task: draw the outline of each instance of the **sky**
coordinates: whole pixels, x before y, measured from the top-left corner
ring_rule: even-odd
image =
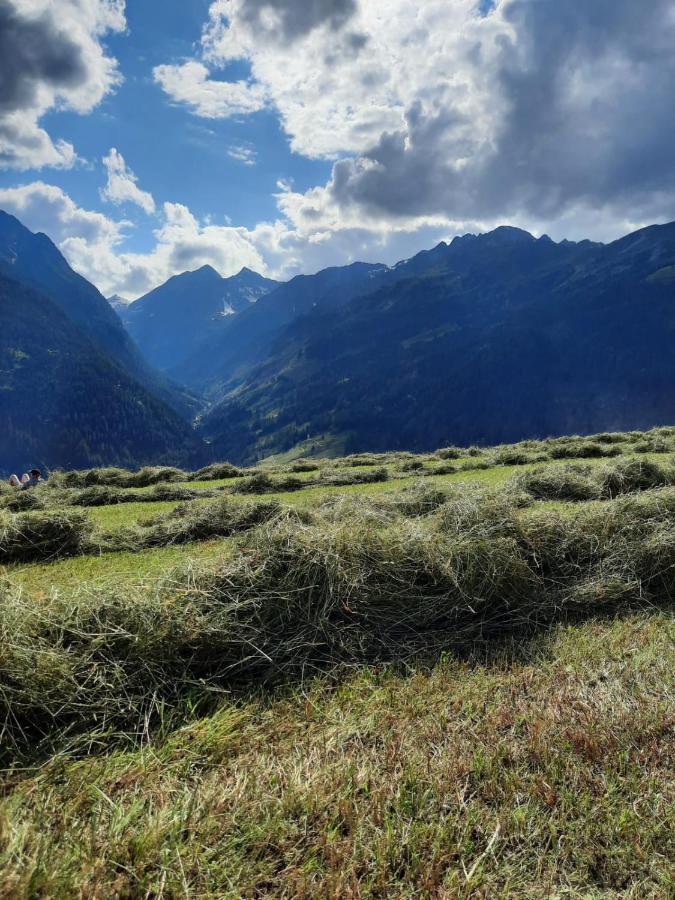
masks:
[[[108,295],[136,298],[179,272],[210,264],[227,277],[245,266],[279,280],[356,260],[391,263],[457,235],[511,224],[558,239],[612,240],[647,224],[675,220],[675,0],[327,0],[2,0],[0,7],[0,205],[33,230],[48,233],[75,268]]]

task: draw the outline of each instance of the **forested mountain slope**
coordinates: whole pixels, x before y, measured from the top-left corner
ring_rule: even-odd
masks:
[[[350,266],[327,269],[312,276],[299,275],[224,323],[220,330],[181,363],[170,370],[170,374],[178,381],[216,401],[226,394],[231,385],[241,382],[256,365],[266,359],[275,341],[283,329],[299,317],[317,308],[326,309],[338,308],[373,287],[382,273],[388,271],[384,266],[356,263]]]
[[[128,374],[121,365],[102,353],[92,340],[47,297],[26,285],[0,274],[0,471],[24,470],[34,465],[72,467],[97,465],[190,464],[203,460],[203,447],[187,423]]]
[[[420,450],[449,443],[493,443],[554,434],[645,427],[675,421],[675,224],[650,227],[609,245],[560,243],[505,227],[487,235],[463,237],[394,269],[395,281],[383,276],[379,289],[356,298],[338,310],[319,304],[278,331],[265,359],[239,384],[232,379],[228,395],[204,420],[202,433],[214,442],[216,453],[241,462],[284,450],[308,435],[347,434],[348,448],[378,450],[402,448]]]
[[[58,249],[46,235],[29,231],[18,219],[0,210],[0,274],[33,287],[46,296],[76,324],[98,349],[120,364],[129,374],[187,418],[193,415],[197,407],[194,397],[171,382],[149,365],[125,329],[119,317],[97,288],[72,269]]]

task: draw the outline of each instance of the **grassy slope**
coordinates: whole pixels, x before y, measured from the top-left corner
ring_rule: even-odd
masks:
[[[445,662],[430,675],[364,672],[337,682],[323,681],[287,697],[223,706],[220,712],[133,752],[79,762],[56,759],[38,774],[20,783],[3,803],[5,853],[0,859],[5,891],[19,896],[240,897],[267,896],[332,897],[671,897],[672,821],[672,620],[663,614],[558,630],[546,640],[485,663]]]
[[[200,560],[220,557],[225,541],[213,541],[206,544],[192,544],[187,546],[146,550],[142,554],[116,553],[93,557],[85,556],[44,564],[17,565],[11,568],[12,577],[28,590],[46,593],[51,587],[60,590],[76,589],[85,582],[100,582],[121,578],[127,581],[142,581],[146,576],[158,573],[164,569],[192,559]],[[416,479],[408,477],[370,485],[357,485],[342,487],[307,488],[300,491],[268,495],[270,499],[277,499],[292,506],[305,507],[311,506],[331,495],[375,495],[409,486]],[[169,512],[180,504],[174,502],[133,503],[95,508],[88,511],[93,521],[102,528],[113,529],[136,524],[153,516]],[[427,483],[472,483],[497,486],[512,475],[516,467],[497,468],[430,478]],[[211,488],[232,482],[204,482],[190,485]],[[213,501],[207,500],[195,502],[206,504]]]
[[[242,897],[265,896],[332,897],[663,897],[672,896],[673,806],[675,634],[671,612],[646,610],[628,617],[556,628],[540,638],[467,659],[447,658],[431,672],[376,670],[337,673],[295,689],[222,704],[213,715],[187,723],[169,715],[160,733],[139,735],[139,749],[76,760],[56,756],[37,771],[13,775],[0,806],[0,896]],[[13,568],[10,576],[27,590],[27,602],[38,602],[54,589],[66,593],[93,585],[153,584],[170,569],[187,563],[209,567],[228,553],[228,540]],[[284,504],[312,506],[330,494],[372,495],[407,486],[413,476],[374,485],[309,489],[277,495]],[[175,507],[171,504],[128,504],[89,511],[98,524],[114,529]],[[494,488],[525,467],[497,467],[424,480],[426,484],[476,482]],[[572,503],[538,503],[537,509],[573,510]]]
[[[192,559],[199,560],[219,559],[228,541],[210,541],[206,545],[198,543],[185,546],[147,550],[141,554],[127,553],[115,553],[92,557],[78,557],[47,564],[16,565],[10,568],[12,578],[27,590],[47,593],[50,588],[71,590],[90,582],[99,583],[120,578],[127,582],[143,581],[148,575],[158,574],[164,569]],[[331,496],[345,495],[370,496],[383,494],[407,487],[420,479],[412,475],[374,484],[308,488],[298,491],[266,495],[267,499],[277,499],[282,503],[301,508],[311,507]],[[178,502],[132,503],[88,509],[88,514],[99,527],[113,530],[138,523],[154,516],[170,512],[178,506]],[[502,466],[425,478],[424,483],[430,485],[480,485],[486,487],[499,487],[516,474],[536,466],[521,466]],[[241,478],[211,482],[189,482],[186,486],[210,490],[235,486]],[[566,509],[567,504],[550,502],[537,504],[540,509]],[[300,473],[296,477],[308,481],[314,473]],[[589,465],[597,465],[606,462],[605,460],[588,460]],[[194,502],[207,504],[213,500],[207,499]],[[646,456],[642,458],[659,459],[658,455]],[[566,461],[560,461],[549,465],[563,465]]]

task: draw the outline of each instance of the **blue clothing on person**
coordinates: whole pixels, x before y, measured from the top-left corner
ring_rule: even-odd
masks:
[[[28,480],[22,483],[21,490],[27,490],[32,488],[43,482],[42,476],[40,470],[31,470],[30,476]]]

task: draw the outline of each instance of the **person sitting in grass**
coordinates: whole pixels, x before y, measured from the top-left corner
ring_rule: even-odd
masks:
[[[21,486],[21,482],[16,474],[12,474],[9,479],[8,482],[11,487],[20,488]]]
[[[23,483],[22,490],[30,489],[43,482],[41,470],[35,468],[31,470],[29,479]]]

